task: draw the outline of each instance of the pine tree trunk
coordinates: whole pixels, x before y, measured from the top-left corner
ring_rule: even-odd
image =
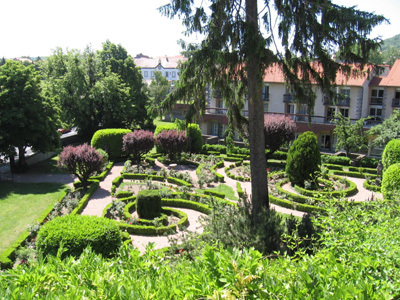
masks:
[[[265,150],[264,134],[263,130],[264,126],[264,118],[262,98],[262,85],[263,81],[258,42],[260,37],[258,29],[258,17],[257,0],[246,0],[246,20],[249,27],[245,38],[246,48],[246,66],[248,81],[249,117],[249,132],[250,154],[251,177],[252,197],[252,217],[254,222],[257,222],[257,216],[264,208],[268,210],[269,206]]]

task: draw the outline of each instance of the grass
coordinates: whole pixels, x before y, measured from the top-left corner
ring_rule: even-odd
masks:
[[[231,187],[225,184],[221,184],[217,186],[218,187],[208,189],[206,190],[210,190],[222,193],[224,193],[226,198],[231,199],[229,200],[237,201],[239,200],[235,193],[234,189]],[[203,193],[205,191],[200,189],[199,189],[195,191],[199,193]]]
[[[18,183],[0,182],[0,253],[12,245],[12,244],[40,215],[47,207],[56,201],[60,193],[65,187],[63,184],[53,183]]]
[[[153,122],[155,126],[163,125],[167,125],[175,123],[173,122],[168,122],[158,119],[154,119]]]

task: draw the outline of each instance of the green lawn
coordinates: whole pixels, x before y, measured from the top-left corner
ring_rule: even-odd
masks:
[[[227,198],[234,201],[238,201],[238,197],[235,194],[235,192],[233,188],[225,184],[221,184],[217,186],[218,187],[208,189],[206,190],[210,190],[222,193],[224,193],[226,197]],[[196,192],[202,193],[205,191],[203,190],[197,189]]]
[[[45,174],[65,174],[66,172],[59,168],[58,169],[57,163],[59,156],[58,158],[58,155],[40,162],[34,164],[30,166],[28,172],[31,173],[40,174],[38,173]]]
[[[0,253],[12,245],[12,244],[23,232],[30,225],[34,223],[34,222],[47,207],[56,201],[60,193],[65,187],[64,185],[56,183],[18,183],[0,182]]]
[[[155,126],[162,125],[167,125],[175,123],[173,122],[167,122],[162,120],[156,119],[154,119],[153,122]]]

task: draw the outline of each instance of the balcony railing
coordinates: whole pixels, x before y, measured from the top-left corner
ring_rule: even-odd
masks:
[[[343,106],[349,107],[350,105],[350,98],[346,96],[338,94],[330,98],[329,96],[324,97],[323,103],[324,105]]]
[[[226,115],[227,113],[227,108],[210,107],[206,107],[205,110],[205,114],[223,115]]]
[[[392,102],[392,107],[400,107],[400,99],[393,99]]]
[[[383,98],[373,97],[371,97],[370,100],[370,105],[382,105],[383,102]]]

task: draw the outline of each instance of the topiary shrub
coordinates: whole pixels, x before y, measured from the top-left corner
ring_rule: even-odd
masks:
[[[117,223],[109,219],[92,216],[72,215],[56,218],[46,223],[39,231],[36,242],[37,252],[44,257],[48,255],[56,256],[61,246],[62,248],[62,258],[69,256],[78,257],[86,247],[91,246],[93,251],[106,257],[110,257],[117,252],[121,244],[121,235]]]
[[[394,198],[396,193],[400,192],[400,163],[396,163],[389,166],[385,172],[383,173],[383,177],[381,187],[381,189],[384,199],[389,200]]]
[[[157,135],[155,143],[160,147],[162,148],[163,153],[167,153],[168,154],[170,159],[173,160],[178,156],[185,150],[187,141],[187,138],[184,131],[179,132],[176,130],[171,130],[167,131],[163,131]]]
[[[320,172],[321,158],[320,151],[319,151],[317,139],[314,133],[309,131],[300,135],[297,140],[294,141],[288,152],[287,159],[286,168],[286,172],[290,181],[294,185],[298,185],[304,188],[304,181],[308,181],[313,180],[318,172]]]
[[[396,139],[388,142],[384,149],[382,156],[383,171],[384,171],[389,168],[389,166],[396,163],[400,163],[400,139]]]
[[[164,131],[175,130],[179,129],[175,123],[171,123],[169,124],[158,125],[155,130],[154,135],[154,139],[156,139],[159,134]],[[158,153],[162,153],[166,154],[163,150],[161,146],[157,145],[157,142],[156,145],[156,152]]]
[[[151,131],[145,130],[136,130],[123,136],[123,150],[127,155],[132,156],[133,160],[139,163],[142,159],[143,155],[150,151],[154,146],[154,135]]]
[[[350,158],[345,156],[331,155],[323,154],[325,155],[321,155],[321,161],[326,164],[332,164],[339,165],[348,166],[351,164],[351,160]]]
[[[138,214],[140,218],[149,219],[153,219],[160,216],[162,211],[161,206],[161,197],[158,190],[144,190],[139,192],[137,196],[136,207],[137,214]]]
[[[78,177],[81,183],[83,188],[86,189],[89,183],[90,176],[101,170],[103,164],[102,160],[102,156],[92,147],[85,143],[86,144],[75,146],[68,146],[63,149],[59,156],[58,165],[61,168],[65,169],[68,173],[73,174]]]
[[[203,143],[201,130],[198,124],[190,123],[189,123],[186,130],[188,138],[188,145],[186,150],[189,152],[195,153],[199,153],[202,151]]]
[[[91,143],[92,147],[104,149],[109,155],[111,159],[118,158],[123,156],[122,146],[123,136],[132,131],[128,129],[103,129],[95,132],[92,138]]]

